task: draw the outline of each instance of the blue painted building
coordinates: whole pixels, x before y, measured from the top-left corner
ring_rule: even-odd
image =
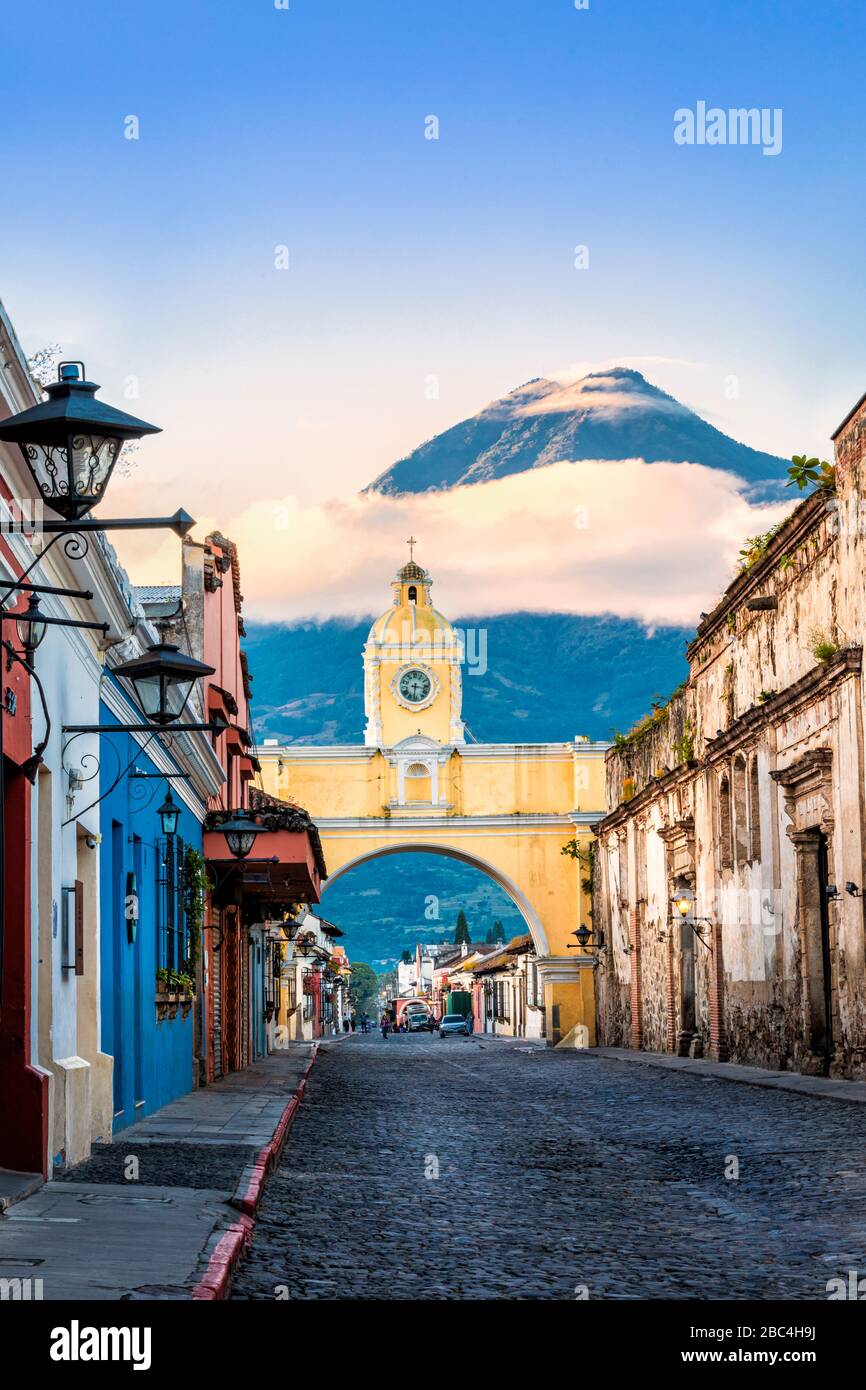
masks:
[[[184,782],[164,777],[167,770],[183,771],[153,739],[153,759],[132,735],[100,734],[100,784],[104,794],[100,803],[102,843],[100,861],[101,1047],[114,1058],[114,1131],[121,1129],[190,1090],[196,1083],[195,1006],[185,976],[195,983],[200,964],[195,918],[188,905],[188,850],[202,852],[202,807],[197,816],[184,799],[199,804]],[[175,836],[164,836],[158,811],[170,787],[180,810]],[[118,718],[103,698],[100,723],[120,725],[136,719]],[[117,686],[111,683],[107,692],[115,709],[120,709]]]

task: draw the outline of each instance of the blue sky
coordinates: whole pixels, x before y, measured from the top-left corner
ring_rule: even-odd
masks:
[[[776,453],[828,450],[827,435],[866,386],[864,343],[864,7],[841,0],[731,0],[720,6],[685,0],[595,0],[582,12],[569,0],[341,0],[291,0],[287,11],[266,0],[105,3],[48,1],[3,15],[4,215],[0,222],[0,292],[28,351],[50,340],[79,356],[118,404],[129,373],[138,377],[137,411],[165,426],[124,488],[131,506],[164,489],[194,513],[224,517],[234,504],[240,466],[246,499],[258,503],[290,493],[309,503],[351,494],[403,453],[526,379],[602,362],[641,360],[646,374],[736,437]],[[783,108],[783,152],[769,159],[757,148],[682,148],[673,143],[674,110],[704,100],[711,105]],[[573,269],[574,245],[590,247],[590,269]],[[123,139],[126,116],[140,118],[140,140]],[[440,140],[424,140],[424,118],[439,117]],[[288,245],[290,269],[274,269],[274,247]],[[438,400],[424,396],[429,376],[439,379]],[[736,400],[725,395],[729,376],[740,383]]]

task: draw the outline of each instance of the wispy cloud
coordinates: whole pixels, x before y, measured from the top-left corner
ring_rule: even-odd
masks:
[[[389,580],[407,556],[405,541],[410,534],[420,537],[415,555],[434,577],[434,603],[448,615],[492,614],[520,610],[618,614],[651,623],[691,624],[729,581],[743,537],[766,529],[785,514],[786,504],[750,505],[736,477],[698,465],[631,461],[562,463],[453,491],[393,498],[373,494],[307,507],[291,496],[251,505],[234,516],[202,521],[198,536],[215,524],[238,544],[247,616],[289,622],[306,617],[351,616],[382,612],[390,601]],[[124,553],[135,578],[144,583],[174,579],[165,550],[153,555]]]

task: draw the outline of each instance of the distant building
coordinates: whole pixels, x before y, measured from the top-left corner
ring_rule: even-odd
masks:
[[[442,949],[439,943],[419,943],[411,960],[398,962],[396,969],[398,997],[407,997],[411,994],[428,998],[432,996],[433,977],[437,955]]]
[[[350,1017],[349,991],[351,967],[345,948],[339,943],[344,934],[340,927],[307,911],[299,921],[287,922],[277,929],[280,934],[280,956],[276,994],[277,1046],[290,1041],[310,1041],[338,1035],[344,1031],[344,1021]]]

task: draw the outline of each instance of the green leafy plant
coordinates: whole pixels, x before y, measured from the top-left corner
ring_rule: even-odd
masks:
[[[827,663],[839,650],[839,645],[830,638],[824,637],[815,641],[812,647],[812,653],[817,661],[821,663]]]
[[[566,843],[561,849],[561,854],[575,859],[586,870],[585,875],[581,880],[581,886],[584,892],[591,894],[594,863],[595,859],[595,843],[594,839],[582,846],[575,837]]]
[[[188,973],[159,968],[157,972],[157,982],[165,992],[181,993],[192,996],[195,992],[195,983],[193,977]]]
[[[682,735],[674,741],[672,746],[674,758],[676,763],[688,762],[693,760],[695,751],[695,725],[689,720],[684,723]]]
[[[182,876],[182,886],[183,902],[189,936],[189,952],[186,963],[190,976],[194,978],[200,958],[205,896],[211,885],[206,872],[204,860],[200,852],[188,845],[185,852]]]
[[[741,571],[747,571],[760,561],[766,553],[770,543],[779,528],[778,525],[770,528],[767,532],[747,538],[739,551]]]
[[[787,486],[795,486],[802,492],[812,486],[830,490],[835,484],[835,467],[827,461],[802,456],[792,456],[792,466],[787,470],[789,479]]]

